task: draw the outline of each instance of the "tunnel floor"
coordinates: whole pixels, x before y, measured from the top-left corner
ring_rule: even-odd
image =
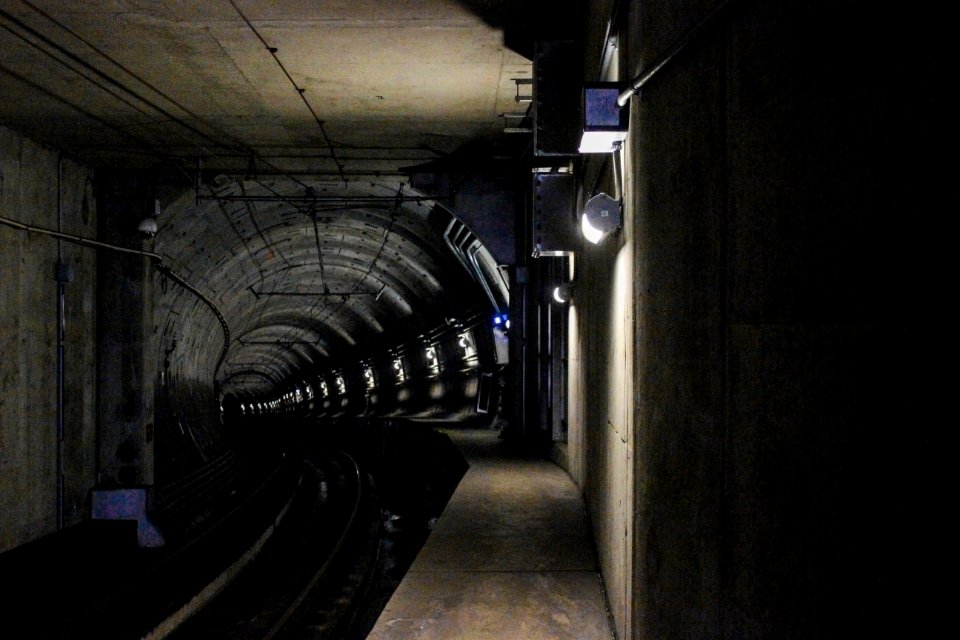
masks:
[[[568,474],[551,462],[519,455],[492,429],[464,429],[424,423],[371,422],[342,425],[317,438],[289,443],[305,462],[296,497],[264,551],[211,604],[178,627],[171,638],[332,638],[354,640],[480,638],[575,639],[613,638],[582,498]],[[222,541],[213,538],[195,551],[188,566],[167,561],[164,574],[149,570],[158,551],[110,547],[93,556],[80,546],[63,546],[64,536],[50,539],[17,561],[36,588],[22,591],[24,606],[14,621],[27,637],[142,637],[151,604],[166,607],[164,600],[188,587],[186,578],[199,571],[198,561],[237,537],[237,528]],[[340,483],[337,469],[348,465],[322,461],[321,453],[340,449],[355,457],[368,492],[356,508],[348,498],[325,498],[326,488]],[[314,587],[304,588],[336,543],[343,514],[353,509],[360,514],[340,558]],[[41,618],[29,614],[27,604],[41,593],[60,615]],[[110,543],[97,531],[89,539],[102,546]],[[289,605],[300,592],[302,600],[294,611]]]
[[[367,637],[371,640],[434,639],[466,638],[499,640],[503,638],[600,640],[613,638],[583,502],[571,478],[555,464],[513,454],[493,430],[443,430],[465,456],[470,466],[418,555]]]

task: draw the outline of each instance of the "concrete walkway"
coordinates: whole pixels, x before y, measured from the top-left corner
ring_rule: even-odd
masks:
[[[588,640],[613,638],[603,597],[602,588],[579,492],[565,472],[550,462],[513,457],[503,453],[495,431],[448,431],[449,435],[471,464],[425,545],[369,634],[368,640],[514,640],[565,639]]]

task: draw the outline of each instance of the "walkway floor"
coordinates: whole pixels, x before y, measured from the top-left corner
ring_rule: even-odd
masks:
[[[515,640],[564,639],[588,640],[613,638],[580,494],[567,474],[551,462],[514,457],[503,452],[495,431],[452,431],[447,432],[471,464],[425,545],[369,634],[368,640]]]

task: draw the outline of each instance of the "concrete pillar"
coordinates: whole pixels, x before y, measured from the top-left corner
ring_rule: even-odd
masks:
[[[95,308],[96,252],[41,233],[28,233],[11,225],[0,226],[0,381],[0,552],[80,521],[86,513],[88,492],[94,481],[95,395]],[[96,237],[96,209],[90,177],[92,171],[10,130],[0,127],[0,216],[13,222],[90,238]],[[58,293],[58,274],[70,276],[63,285],[62,308]],[[58,385],[58,370],[63,372],[63,386]],[[58,319],[63,324],[62,336],[58,331]]]
[[[153,320],[152,266],[148,258],[112,252],[102,252],[98,267],[99,305],[98,309],[99,403],[98,483],[102,486],[117,485],[151,485],[154,478],[154,394],[156,362],[156,343]],[[106,242],[132,248],[143,248],[144,236],[137,231],[139,220],[153,213],[153,199],[149,184],[136,175],[113,173],[98,176],[98,199],[100,215],[100,239]]]

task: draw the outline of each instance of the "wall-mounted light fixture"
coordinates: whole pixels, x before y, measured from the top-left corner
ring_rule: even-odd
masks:
[[[581,229],[584,236],[591,243],[598,244],[619,227],[622,221],[621,202],[603,193],[599,193],[588,200],[581,216]]]
[[[572,299],[572,287],[570,283],[565,283],[554,287],[552,295],[554,301],[559,304],[566,304]]]
[[[463,360],[468,361],[472,359],[476,361],[477,352],[472,333],[469,329],[458,335],[458,345],[461,349],[463,353]]]
[[[440,372],[440,366],[438,349],[439,349],[438,345],[427,345],[425,352],[428,369],[431,376],[437,376]]]
[[[617,83],[591,83],[584,86],[582,110],[582,133],[579,148],[580,154],[595,153],[611,153],[619,148],[629,131],[629,109],[622,109],[617,101],[622,87]]]
[[[151,238],[158,232],[158,224],[157,220],[160,216],[160,203],[158,198],[154,202],[154,214],[151,216],[146,216],[142,218],[138,224],[137,231]]]
[[[376,380],[374,372],[372,368],[368,364],[364,369],[364,376],[366,387],[369,391],[375,389],[376,385]]]

